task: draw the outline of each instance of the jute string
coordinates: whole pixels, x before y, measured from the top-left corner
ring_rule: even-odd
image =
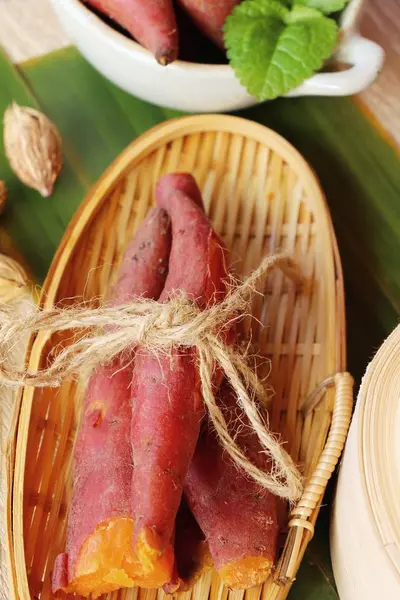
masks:
[[[202,311],[182,294],[175,295],[165,304],[139,298],[128,304],[115,306],[57,308],[35,311],[22,318],[5,306],[1,308],[0,340],[0,380],[8,386],[28,385],[38,387],[57,387],[68,377],[79,375],[83,370],[92,369],[111,361],[121,354],[131,361],[132,347],[139,346],[153,353],[170,353],[172,347],[196,348],[202,393],[209,416],[224,449],[238,466],[263,487],[276,495],[294,502],[300,498],[303,489],[301,476],[293,461],[274,434],[269,431],[268,423],[261,414],[259,404],[266,401],[266,390],[255,372],[250,368],[245,350],[225,343],[224,334],[236,320],[248,312],[258,283],[273,268],[278,267],[293,280],[301,280],[296,264],[286,255],[279,254],[265,258],[260,265],[247,279],[230,286],[226,299]],[[223,412],[218,405],[214,395],[213,374],[216,367],[220,368],[236,395],[238,405],[246,416],[272,466],[266,472],[250,462],[229,431]],[[33,333],[44,331],[49,334],[65,331],[76,331],[71,344],[61,348],[45,368],[36,371],[22,370],[6,365],[10,350],[26,331]]]

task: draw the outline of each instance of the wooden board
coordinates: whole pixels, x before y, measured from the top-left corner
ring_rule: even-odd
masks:
[[[400,306],[400,273],[397,264],[400,242],[400,214],[398,207],[400,192],[400,172],[397,152],[381,135],[358,106],[348,99],[301,98],[271,102],[241,113],[246,117],[266,124],[284,135],[303,153],[317,173],[325,190],[334,220],[344,267],[347,293],[349,356],[349,368],[359,380],[375,350],[396,323]],[[179,113],[147,104],[124,93],[98,75],[73,49],[69,48],[25,64],[17,71],[3,55],[0,59],[0,113],[13,99],[20,103],[40,106],[57,124],[64,138],[65,168],[52,199],[42,199],[38,194],[23,187],[11,173],[0,147],[0,176],[5,179],[9,189],[9,201],[6,212],[0,223],[0,247],[11,240],[15,247],[26,259],[39,282],[43,278],[66,226],[85,193],[103,170],[129,142],[150,127]],[[329,558],[328,543],[329,507],[323,507],[316,535],[290,596],[291,600],[317,600],[336,598]]]

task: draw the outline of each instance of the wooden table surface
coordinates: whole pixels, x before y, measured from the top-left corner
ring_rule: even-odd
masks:
[[[382,44],[386,52],[387,58],[385,68],[376,83],[362,95],[363,100],[386,130],[400,143],[400,113],[398,97],[400,89],[400,0],[368,0],[361,25],[362,34]],[[0,44],[4,47],[15,62],[20,62],[41,54],[45,54],[68,44],[68,38],[59,25],[52,11],[50,0],[0,0]]]

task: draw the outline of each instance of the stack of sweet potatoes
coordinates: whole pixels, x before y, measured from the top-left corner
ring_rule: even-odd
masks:
[[[179,34],[175,8],[173,0],[86,0],[87,3],[122,27],[134,38],[146,48],[151,51],[160,64],[166,65],[172,62],[179,56]],[[222,28],[225,20],[232,10],[242,0],[177,0],[178,9],[182,8],[188,16],[192,23],[208,38],[220,48],[224,47]]]
[[[82,422],[75,449],[73,491],[68,523],[66,552],[56,558],[53,573],[53,590],[96,596],[123,587],[163,587],[167,593],[186,588],[212,563],[225,584],[232,588],[248,588],[266,580],[275,561],[278,528],[276,498],[241,472],[224,453],[208,423],[203,403],[195,349],[174,348],[171,355],[149,353],[138,346],[132,353],[98,369],[91,376],[84,402]],[[156,205],[150,212],[127,249],[111,297],[113,304],[126,303],[140,295],[166,303],[176,293],[182,292],[202,309],[224,298],[229,267],[229,256],[224,244],[214,232],[203,210],[201,194],[193,178],[185,174],[172,174],[161,179],[156,190]],[[240,425],[236,437],[249,458],[262,468],[268,468],[257,439],[238,412],[235,399],[227,383],[216,373],[213,384],[218,390],[218,400],[232,433]]]

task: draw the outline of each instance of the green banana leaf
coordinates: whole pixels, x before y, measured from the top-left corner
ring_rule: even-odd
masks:
[[[280,132],[303,153],[318,175],[327,196],[338,238],[344,268],[347,298],[349,369],[359,381],[369,361],[385,337],[397,323],[400,306],[400,270],[397,264],[400,246],[400,165],[397,151],[374,126],[355,101],[343,98],[299,98],[276,100],[239,113],[244,117],[264,124]],[[12,244],[28,264],[38,282],[43,279],[68,222],[89,188],[108,165],[128,143],[149,128],[180,113],[148,104],[121,91],[93,70],[74,48],[68,48],[16,67],[0,52],[0,113],[13,101],[40,108],[57,124],[64,141],[65,168],[50,199],[43,199],[38,193],[23,186],[12,173],[0,144],[0,178],[5,179],[10,199],[0,225],[0,248]],[[337,598],[329,555],[329,507],[323,506],[316,535],[310,545],[289,600],[332,600]],[[326,501],[329,506],[333,487],[329,486]]]

